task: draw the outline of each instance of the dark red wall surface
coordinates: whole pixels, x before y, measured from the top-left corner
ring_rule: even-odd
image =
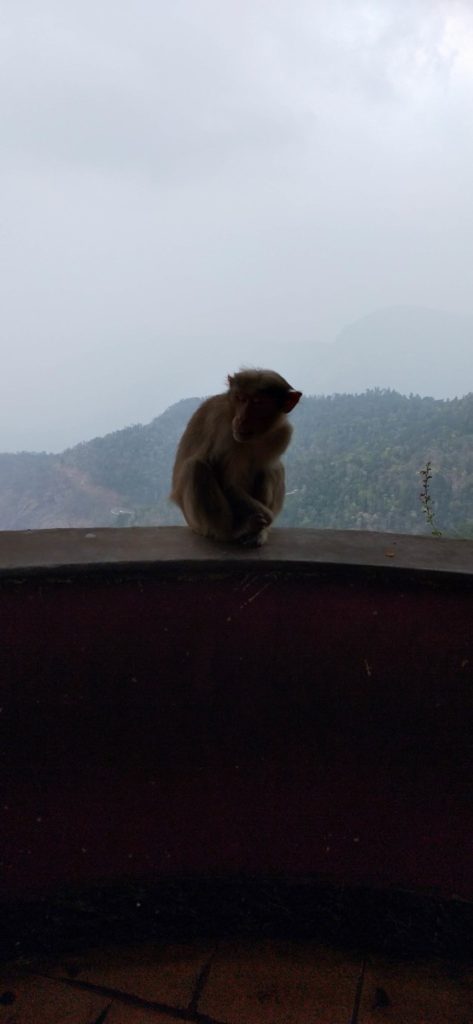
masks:
[[[304,876],[350,885],[412,887],[449,896],[473,897],[473,640],[471,576],[352,567],[258,561],[248,556],[248,562],[159,562],[142,568],[132,565],[9,571],[0,582],[1,892],[3,899],[51,891],[59,885],[203,875]]]

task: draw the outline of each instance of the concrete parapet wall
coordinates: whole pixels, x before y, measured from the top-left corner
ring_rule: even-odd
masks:
[[[52,892],[61,886],[192,877],[312,878],[337,885],[405,888],[473,899],[473,542],[352,532],[275,530],[266,549],[251,552],[211,545],[181,528],[0,533],[0,717],[2,766],[1,895],[4,900]]]

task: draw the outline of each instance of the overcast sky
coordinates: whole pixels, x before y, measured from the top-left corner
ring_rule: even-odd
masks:
[[[313,343],[331,342],[345,325],[382,306],[413,304],[473,314],[473,3],[453,0],[138,0],[0,0],[0,220],[2,353],[0,385],[0,450],[59,448],[131,423],[148,421],[179,398],[221,390],[226,373],[245,363],[273,366],[304,391],[317,391],[317,367],[309,364]]]

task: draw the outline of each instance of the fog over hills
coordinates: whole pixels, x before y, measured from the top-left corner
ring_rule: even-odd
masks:
[[[58,452],[69,446],[121,428],[126,424],[147,422],[190,394],[203,396],[223,390],[227,374],[243,366],[266,366],[277,370],[306,395],[359,394],[370,388],[390,388],[404,395],[415,394],[440,398],[460,397],[473,390],[473,317],[415,306],[398,306],[377,310],[345,326],[332,343],[298,339],[296,331],[281,342],[262,335],[254,345],[244,335],[234,341],[231,358],[227,355],[228,339],[206,344],[202,351],[191,334],[188,339],[189,357],[181,363],[176,375],[172,345],[154,344],[153,366],[148,366],[137,358],[123,379],[122,348],[110,349],[106,381],[94,358],[84,364],[77,379],[74,395],[66,410],[61,413],[62,394],[58,394],[58,404],[48,405],[37,386],[39,406],[29,399],[28,392],[20,392],[22,405],[17,403],[15,415],[20,424],[9,421],[8,407],[0,404],[0,451],[43,450]],[[22,439],[13,444],[12,437]]]
[[[410,393],[439,398],[460,397],[473,389],[473,317],[414,306],[398,306],[378,310],[346,326],[340,333],[332,345],[318,345],[305,356],[307,363],[299,385],[308,393],[326,394],[337,393],[360,393],[372,387],[390,388],[406,395]]]
[[[287,456],[288,484],[294,495],[287,504],[281,521],[288,525],[346,527],[360,526],[418,532],[424,525],[418,500],[419,470],[432,458],[435,474],[431,485],[446,528],[470,533],[473,511],[473,318],[416,307],[396,307],[377,311],[344,328],[333,345],[318,345],[301,351],[294,345],[282,366],[275,358],[274,367],[284,373],[293,385],[304,390],[304,399],[292,416],[296,434]],[[172,464],[179,437],[200,398],[182,398],[145,425],[125,427],[54,454],[38,453],[0,454],[0,529],[22,529],[55,526],[164,524],[183,521],[168,499]]]

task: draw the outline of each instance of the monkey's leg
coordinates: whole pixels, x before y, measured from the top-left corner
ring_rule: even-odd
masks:
[[[273,518],[277,516],[281,510],[284,502],[285,492],[285,471],[282,463],[279,463],[269,468],[262,470],[258,475],[253,490],[253,496],[271,511]]]
[[[242,543],[254,544],[258,542],[256,537],[272,523],[272,513],[264,504],[252,495],[241,489],[234,486],[225,490],[233,515],[233,538]]]
[[[251,495],[246,496],[246,513],[242,520],[237,537],[241,543],[247,546],[261,546],[266,542],[269,528],[275,515],[279,513],[283,504],[285,492],[285,479],[284,468],[280,462],[273,467],[260,471],[253,486]]]
[[[268,529],[272,521],[272,514],[270,510],[250,495],[243,492],[237,492],[233,491],[230,499],[230,503],[234,516],[233,539],[246,546],[259,546],[266,542]]]
[[[203,461],[196,459],[189,459],[185,466],[181,477],[179,503],[188,524],[194,531],[202,535],[225,541],[231,539],[233,535],[233,519],[231,507],[218,482],[210,465]]]

